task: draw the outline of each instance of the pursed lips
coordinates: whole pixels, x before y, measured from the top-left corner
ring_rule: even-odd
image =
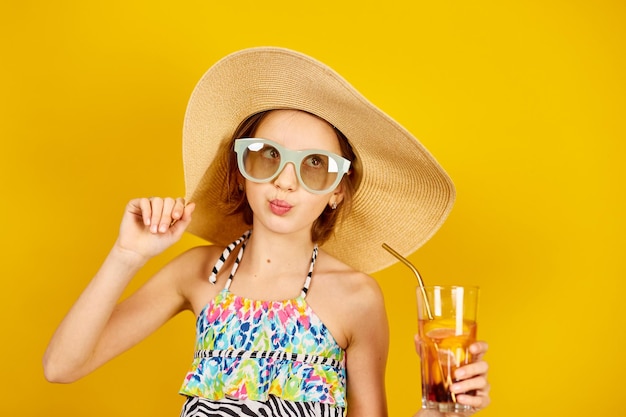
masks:
[[[292,207],[292,205],[283,200],[276,199],[269,201],[270,208],[273,213],[279,215],[283,215],[287,213]]]

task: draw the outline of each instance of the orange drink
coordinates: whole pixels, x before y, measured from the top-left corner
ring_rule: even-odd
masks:
[[[476,317],[478,289],[474,287],[444,286],[421,287],[417,289],[418,309],[418,331],[421,341],[422,408],[434,409],[444,412],[460,412],[471,411],[470,407],[457,403],[455,394],[450,391],[450,387],[456,380],[453,374],[457,368],[470,363],[473,359],[469,351],[469,347],[476,339]]]

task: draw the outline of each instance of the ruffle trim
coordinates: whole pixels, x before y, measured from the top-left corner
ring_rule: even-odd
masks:
[[[345,407],[346,386],[346,371],[343,357],[338,360],[315,355],[295,354],[284,352],[253,352],[233,350],[221,351],[197,351],[196,356],[181,388],[180,393],[189,396],[195,396],[212,400],[217,400],[225,398],[248,399],[258,401],[266,401],[271,394],[288,401],[305,402],[311,401],[329,404],[340,407]]]

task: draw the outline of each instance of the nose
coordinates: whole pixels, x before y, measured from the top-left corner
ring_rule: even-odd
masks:
[[[295,165],[291,162],[287,162],[280,173],[276,177],[273,182],[276,187],[283,190],[293,191],[297,186],[298,182]]]

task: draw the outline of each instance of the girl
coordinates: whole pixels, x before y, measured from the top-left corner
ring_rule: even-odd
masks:
[[[296,52],[275,48],[254,48],[227,56],[210,69],[195,88],[185,117],[184,144],[186,198],[145,198],[129,201],[122,220],[119,236],[102,266],[56,331],[44,356],[45,378],[58,383],[76,381],[145,338],[175,315],[189,309],[197,316],[195,357],[179,391],[187,398],[180,416],[264,415],[273,416],[369,416],[387,416],[384,377],[388,348],[388,328],[382,293],[370,274],[396,261],[380,248],[384,241],[404,255],[413,252],[437,230],[451,209],[455,191],[446,173],[412,135],[370,103],[329,67]],[[128,299],[117,303],[128,282],[146,262],[176,242],[186,229],[214,244],[194,248],[175,258]],[[481,409],[489,403],[485,342],[471,346],[477,361],[461,369],[463,379],[453,386],[459,402]],[[476,395],[462,395],[475,389]]]

